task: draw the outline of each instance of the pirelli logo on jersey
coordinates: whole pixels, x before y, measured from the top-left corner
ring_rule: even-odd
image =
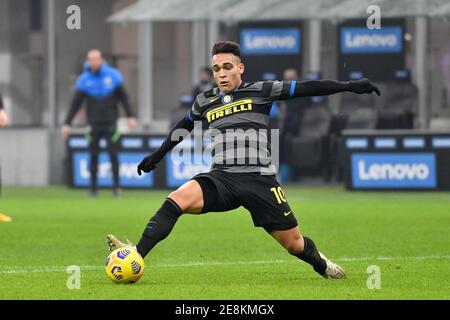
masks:
[[[208,123],[211,123],[213,121],[226,116],[237,113],[252,110],[252,100],[250,99],[244,99],[227,104],[209,111],[206,114]]]

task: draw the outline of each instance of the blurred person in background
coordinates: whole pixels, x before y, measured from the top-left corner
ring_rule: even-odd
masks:
[[[189,94],[183,94],[179,96],[179,107],[172,112],[171,111],[170,120],[170,127],[172,127],[179,121],[180,117],[184,116],[190,109],[192,105],[193,101],[193,97]]]
[[[119,115],[118,103],[121,102],[128,118],[128,125],[131,129],[135,128],[137,123],[130,104],[127,94],[123,85],[123,78],[120,72],[116,69],[111,67],[103,60],[102,53],[98,50],[89,50],[87,57],[87,61],[84,65],[84,71],[78,78],[76,84],[76,91],[62,129],[62,135],[66,138],[70,135],[71,129],[70,125],[73,119],[81,107],[83,102],[86,102],[87,110],[87,119],[91,129],[88,139],[90,143],[89,147],[91,159],[90,164],[90,175],[91,183],[90,196],[97,196],[97,177],[99,149],[99,144],[101,137],[107,141],[107,148],[112,166],[113,176],[113,193],[116,197],[120,196],[119,179],[119,166],[117,152],[118,145],[117,144],[120,137],[116,125]]]
[[[194,100],[197,96],[197,95],[201,93],[209,90],[216,86],[214,81],[213,78],[213,74],[212,70],[208,67],[204,67],[200,69],[200,82],[193,88],[192,93],[192,97]]]
[[[189,104],[189,108],[191,107],[192,103],[200,93],[213,89],[216,85],[213,78],[213,74],[212,69],[207,66],[203,66],[199,71],[199,76],[200,80],[198,84],[192,89],[191,96],[191,103]],[[209,125],[204,121],[202,127],[205,131]],[[179,117],[178,119],[173,118],[174,122],[171,123],[174,124],[179,121]],[[186,106],[180,98],[181,107]],[[183,97],[183,101],[187,101],[187,97]]]
[[[6,112],[5,113],[2,97],[0,93],[0,128],[3,128],[8,126],[8,118]],[[11,220],[11,218],[9,216],[5,215],[0,212],[0,222],[10,222]],[[1,147],[0,150],[1,152]]]
[[[3,128],[8,126],[9,122],[8,117],[4,108],[2,97],[0,92],[0,127]]]

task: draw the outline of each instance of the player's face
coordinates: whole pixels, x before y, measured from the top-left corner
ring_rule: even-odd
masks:
[[[219,88],[222,93],[228,93],[239,87],[241,83],[241,76],[244,71],[244,65],[241,63],[240,58],[230,53],[220,53],[212,56],[212,67],[213,71],[214,79]]]

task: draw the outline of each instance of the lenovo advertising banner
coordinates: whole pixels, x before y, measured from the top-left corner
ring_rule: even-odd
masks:
[[[450,133],[441,132],[410,130],[343,130],[344,143],[346,187],[352,190],[450,190]]]
[[[353,20],[342,23],[338,28],[338,72],[340,80],[348,80],[363,77],[367,77],[375,81],[386,81],[396,79],[396,72],[405,68],[405,48],[404,34],[405,24],[403,19],[383,19],[382,24],[380,29],[367,29],[365,20]]]
[[[139,176],[137,172],[137,166],[143,158],[160,147],[166,137],[160,136],[136,135],[122,135],[119,140],[119,150],[118,154],[119,166],[119,183],[122,188],[177,188],[199,173],[210,171],[212,159],[210,154],[205,151],[205,146],[200,146],[199,151],[193,152],[195,144],[192,139],[187,138],[175,148],[167,154],[154,171]],[[68,159],[67,164],[68,182],[71,187],[80,188],[88,188],[90,184],[90,163],[89,142],[84,135],[71,135],[67,141],[67,149]],[[103,138],[100,142],[100,149],[97,180],[98,186],[107,188],[112,187],[113,180],[110,160],[106,148],[106,142]],[[186,159],[183,155],[183,150],[188,150],[187,154],[191,155],[193,159]]]
[[[431,153],[419,154],[421,153],[399,153],[395,154],[383,153],[378,154],[362,153],[356,153],[351,156],[352,179],[354,188],[395,188],[432,189],[436,187],[436,162],[435,155]]]
[[[262,24],[260,23],[244,23],[238,25],[235,35],[235,39],[241,46],[241,53],[246,69],[243,77],[244,81],[273,80],[278,79],[282,80],[283,73],[284,69],[293,68],[301,72],[302,50],[302,43],[301,22],[271,22]]]

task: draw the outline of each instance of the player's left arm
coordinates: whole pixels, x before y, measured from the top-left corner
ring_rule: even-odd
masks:
[[[374,92],[378,95],[380,95],[380,90],[367,79],[364,78],[359,80],[342,82],[343,81],[327,80],[287,81],[274,81],[271,90],[270,97],[275,100],[286,100],[292,98],[314,96],[319,96],[330,95],[342,92],[352,92],[358,94],[370,94]]]

